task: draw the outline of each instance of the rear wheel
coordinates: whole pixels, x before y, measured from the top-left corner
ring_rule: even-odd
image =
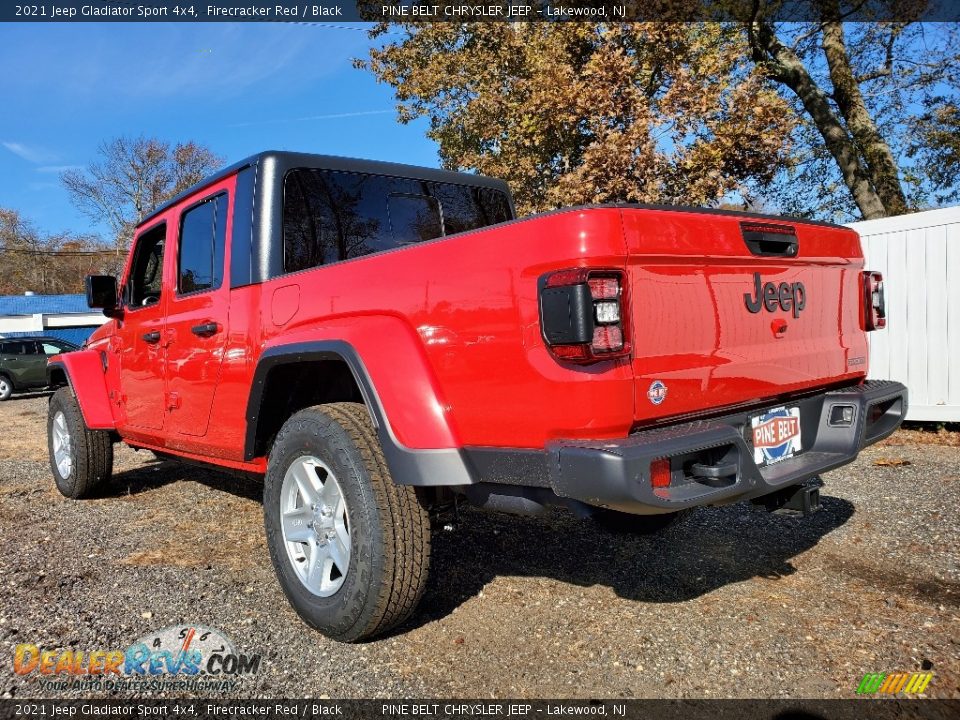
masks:
[[[4,375],[0,375],[0,401],[8,400],[12,394],[13,390],[12,382]]]
[[[683,510],[678,512],[653,515],[636,515],[608,509],[600,509],[592,516],[595,522],[607,531],[620,534],[653,535],[664,531],[681,521],[689,515],[690,510]]]
[[[430,545],[428,514],[412,487],[394,484],[365,406],[352,403],[337,403],[304,409],[290,418],[279,432],[270,455],[264,490],[265,527],[272,562],[283,590],[296,611],[309,624],[335,640],[354,642],[383,633],[407,618],[416,607],[426,584]]]
[[[64,496],[75,499],[87,497],[112,474],[113,456],[113,443],[109,432],[87,429],[77,401],[70,387],[62,387],[55,392],[50,401],[48,412],[48,449],[51,469],[58,489]]]

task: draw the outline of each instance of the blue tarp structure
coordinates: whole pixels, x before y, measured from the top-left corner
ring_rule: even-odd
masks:
[[[84,294],[72,294],[70,295],[16,295],[0,296],[0,316],[31,315],[41,313],[53,314],[60,313],[90,313]]]
[[[69,295],[20,295],[0,296],[0,316],[22,316],[40,314],[56,314],[87,313],[91,312],[82,293]],[[22,332],[4,332],[0,331],[0,335],[7,337],[28,337],[35,336],[56,337],[78,345],[82,344],[97,327],[86,325],[82,326],[48,328],[42,331]]]

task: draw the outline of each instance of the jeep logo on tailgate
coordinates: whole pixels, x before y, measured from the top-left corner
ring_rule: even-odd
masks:
[[[754,286],[753,293],[744,293],[744,299],[747,309],[752,313],[759,313],[764,306],[768,312],[773,312],[778,309],[788,312],[792,311],[793,317],[798,318],[806,303],[806,291],[802,282],[790,283],[782,282],[778,285],[773,282],[762,283],[760,273],[754,273]]]

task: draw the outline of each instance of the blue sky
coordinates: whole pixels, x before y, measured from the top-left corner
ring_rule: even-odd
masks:
[[[194,139],[232,162],[263,149],[286,149],[437,166],[436,145],[425,137],[426,120],[404,125],[397,124],[391,87],[377,84],[370,73],[351,68],[351,58],[365,57],[370,43],[362,27],[240,23],[158,24],[76,24],[0,24],[0,99],[0,206],[19,210],[42,231],[99,231],[73,207],[59,182],[59,172],[94,160],[99,142],[121,135],[152,135],[172,142]]]

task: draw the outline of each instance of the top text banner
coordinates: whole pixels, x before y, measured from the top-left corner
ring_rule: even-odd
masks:
[[[22,3],[8,0],[0,4],[0,22],[284,22],[395,22],[399,23],[480,21],[507,22],[729,21],[748,22],[752,20],[797,21],[839,20],[850,21],[960,21],[960,0],[786,0],[769,2],[749,0],[635,0],[623,2],[612,0],[511,0],[483,2],[339,2],[332,0],[208,0],[204,2],[152,0],[133,2],[125,0],[54,0]]]

